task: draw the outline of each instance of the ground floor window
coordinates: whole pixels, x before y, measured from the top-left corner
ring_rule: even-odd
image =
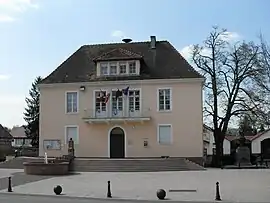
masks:
[[[168,144],[172,144],[172,126],[169,124],[163,124],[158,126],[158,143],[160,144],[164,144],[164,145]]]
[[[66,126],[66,134],[65,141],[66,139],[66,143],[67,145],[69,141],[72,137],[72,139],[74,142],[74,144],[78,144],[79,138],[79,131],[77,126]]]

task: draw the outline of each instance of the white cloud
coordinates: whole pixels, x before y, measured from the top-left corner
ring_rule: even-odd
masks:
[[[1,110],[0,119],[0,124],[5,125],[3,126],[11,127],[14,125],[19,125],[24,124],[23,115],[23,113],[25,105],[25,96],[21,95],[14,95],[8,94],[4,94],[1,96],[0,105],[0,112]]]
[[[234,32],[225,32],[225,34],[226,35],[219,37],[225,41],[230,42],[234,42],[240,39],[241,37],[238,33]],[[194,45],[189,45],[185,47],[180,50],[181,55],[189,62],[191,62],[191,54],[193,46]],[[202,55],[206,55],[206,56],[210,54],[210,50],[208,49],[203,49],[201,53]]]
[[[12,17],[8,15],[1,15],[0,13],[0,22],[13,22],[15,19]]]
[[[36,3],[32,0],[0,0],[0,9],[3,10],[11,12],[12,11],[19,12],[23,12],[30,8],[38,8],[38,4]]]
[[[111,34],[112,37],[119,38],[124,38],[125,37],[125,33],[123,31],[119,30],[114,30]]]
[[[189,61],[191,56],[192,48],[194,46],[191,45],[189,45],[185,47],[179,51],[182,56],[187,60]]]
[[[0,81],[5,80],[6,80],[10,79],[10,75],[1,75],[0,73]]]
[[[235,41],[240,39],[240,35],[238,33],[234,32],[228,32],[228,31],[223,34],[226,34],[222,36],[221,39],[224,39],[222,40],[230,42]]]
[[[0,22],[11,22],[15,20],[15,17],[17,13],[22,13],[28,10],[28,9],[35,8],[35,9],[39,7],[35,0],[0,0]]]

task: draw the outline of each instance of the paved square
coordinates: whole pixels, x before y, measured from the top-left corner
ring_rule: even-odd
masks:
[[[214,201],[215,197],[215,185],[216,181],[220,181],[220,191],[222,200],[230,202],[270,202],[270,169],[231,170],[209,169],[205,171],[163,172],[143,173],[81,173],[76,175],[57,177],[17,186],[13,188],[15,193],[34,194],[53,195],[53,187],[59,184],[63,187],[63,193],[68,196],[86,197],[105,198],[107,191],[107,181],[111,180],[112,194],[113,198],[128,199],[156,200],[156,190],[163,187],[167,192],[167,197],[172,200],[181,201]],[[197,192],[169,192],[170,189],[179,190],[197,190]],[[6,192],[5,189],[0,192]]]

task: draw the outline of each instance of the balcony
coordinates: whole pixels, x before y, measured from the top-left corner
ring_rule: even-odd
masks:
[[[130,111],[127,109],[123,109],[122,111],[118,110],[114,110],[100,111],[96,111],[93,109],[88,109],[84,110],[84,114],[83,119],[85,122],[92,123],[130,123],[139,122],[143,123],[151,120],[150,112],[150,108],[145,108],[147,109],[143,109],[136,111]]]

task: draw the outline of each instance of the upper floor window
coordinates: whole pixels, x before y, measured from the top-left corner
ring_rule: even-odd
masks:
[[[122,74],[126,74],[127,73],[126,64],[127,63],[120,63],[119,66],[119,70],[120,68],[119,73]]]
[[[129,65],[129,74],[136,74],[136,63],[134,62],[130,62]]]
[[[122,94],[123,95],[122,91],[118,90],[116,91],[112,91],[112,105],[111,103],[112,107],[111,106],[112,110],[112,116],[115,116],[122,115],[123,107],[123,98]]]
[[[116,75],[117,73],[117,63],[111,63],[110,66],[110,75]]]
[[[101,64],[100,67],[100,75],[108,75],[108,64]]]
[[[129,90],[129,111],[132,112],[136,111],[140,111],[140,90]]]
[[[95,110],[97,114],[102,114],[102,113],[106,112],[106,91],[96,91],[95,94]]]
[[[171,109],[172,98],[171,97],[171,89],[167,88],[165,89],[159,89],[158,92],[158,110],[161,111],[170,111]]]
[[[67,92],[66,95],[66,113],[77,113],[78,111],[78,92]]]

